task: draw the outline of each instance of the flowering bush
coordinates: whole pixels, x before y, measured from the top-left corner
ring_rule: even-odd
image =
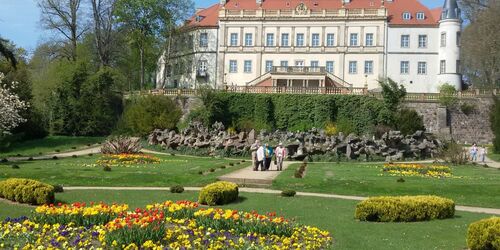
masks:
[[[438,166],[432,165],[428,166],[420,164],[407,164],[401,163],[397,164],[389,163],[384,165],[383,172],[387,173],[393,176],[411,176],[432,177],[441,178],[448,177],[452,177],[451,167],[445,166]]]
[[[40,182],[35,180],[19,178],[11,178],[0,182],[0,197],[13,201],[21,203],[25,203],[37,205],[43,204],[54,203],[54,186]]]
[[[467,243],[469,248],[473,250],[492,249],[500,249],[500,217],[492,217],[492,218],[480,220],[469,225],[467,236]]]
[[[455,212],[455,204],[452,200],[436,196],[397,196],[393,197],[372,197],[357,204],[355,212],[355,217],[362,221],[393,222],[406,222],[423,221],[435,219],[443,219],[453,217]]]
[[[28,108],[29,104],[25,102],[20,100],[19,96],[18,96],[12,92],[17,86],[17,82],[13,82],[10,88],[6,85],[2,84],[4,78],[4,74],[0,72],[0,132],[0,136],[5,134],[9,134],[10,130],[17,127],[21,123],[27,121],[20,114],[20,112]]]
[[[149,205],[145,208],[127,212],[123,211],[126,205],[105,206],[101,204],[89,207],[78,203],[70,205],[52,206],[45,206],[38,208],[36,212],[48,217],[52,216],[60,218],[66,216],[71,218],[73,212],[82,216],[87,209],[96,215],[107,214],[117,214],[116,218],[108,221],[103,220],[87,226],[81,226],[70,220],[64,223],[53,221],[32,221],[25,217],[17,219],[8,219],[0,224],[0,230],[1,248],[45,249],[50,248],[77,249],[101,248],[138,249],[255,249],[323,249],[328,247],[332,240],[329,233],[314,227],[298,225],[274,214],[260,215],[255,212],[248,213],[234,210],[210,209],[198,209],[198,203],[186,201],[174,202],[168,201],[163,203]]]

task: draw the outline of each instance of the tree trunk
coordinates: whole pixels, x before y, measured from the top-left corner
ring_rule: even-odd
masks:
[[[162,78],[163,76],[162,83],[164,89],[166,85],[167,71],[167,67],[169,63],[169,59],[171,47],[171,36],[169,36],[169,40],[168,38],[166,53],[164,57],[164,64],[163,73]]]
[[[140,51],[140,90],[142,91],[144,89],[145,79],[145,68],[144,63],[144,46],[142,43],[139,49]]]

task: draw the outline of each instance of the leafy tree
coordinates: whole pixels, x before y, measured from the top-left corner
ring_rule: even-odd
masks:
[[[139,136],[144,136],[156,129],[174,129],[182,116],[182,112],[173,100],[165,96],[144,96],[133,99],[125,106],[125,110],[119,125],[118,133],[122,133]]]
[[[398,86],[398,84],[390,78],[385,79],[379,80],[379,83],[382,89],[382,94],[384,102],[387,108],[394,111],[398,109],[400,104],[404,99],[406,95],[406,90],[404,86],[402,85]]]
[[[395,128],[405,135],[410,135],[414,133],[419,130],[424,131],[425,129],[422,116],[421,116],[415,111],[416,110],[403,108],[399,110],[395,116]]]
[[[456,104],[458,100],[457,99],[456,95],[457,91],[454,86],[448,84],[444,84],[439,87],[440,94],[439,99],[440,104],[445,107],[449,108]]]
[[[6,58],[11,64],[13,68],[16,68],[17,62],[17,60],[13,52],[8,47],[8,40],[2,39],[0,36],[0,55]]]

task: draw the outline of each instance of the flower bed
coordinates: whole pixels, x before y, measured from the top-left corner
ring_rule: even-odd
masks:
[[[106,165],[125,165],[146,164],[151,164],[160,163],[160,159],[157,157],[151,155],[143,154],[111,154],[107,155],[103,155],[100,160],[97,161],[97,164]]]
[[[317,228],[299,225],[273,213],[262,215],[255,212],[248,213],[243,211],[199,208],[198,203],[185,201],[177,202],[168,201],[164,203],[148,205],[145,209],[137,209],[133,211],[126,211],[127,205],[109,205],[102,204],[87,206],[83,204],[79,204],[52,206],[43,206],[36,209],[36,217],[32,220],[25,217],[17,219],[8,219],[0,224],[1,248],[62,248],[66,249],[89,248],[154,249],[177,249],[183,247],[187,249],[323,249],[328,247],[332,241],[330,234]],[[95,218],[105,218],[100,220]]]
[[[410,164],[398,163],[400,164],[386,163],[383,168],[383,172],[388,174],[392,176],[411,176],[430,177],[439,178],[452,177],[452,173],[451,168],[447,166],[443,166],[429,165],[430,166],[419,164]]]

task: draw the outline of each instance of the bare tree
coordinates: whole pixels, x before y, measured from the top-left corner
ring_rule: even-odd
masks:
[[[90,0],[92,5],[93,20],[95,37],[95,43],[97,52],[100,62],[101,66],[109,66],[111,60],[113,38],[113,27],[114,21],[113,14],[115,6],[116,0]]]
[[[489,3],[496,1],[494,0],[459,0],[459,4],[461,9],[463,12],[464,16],[468,21],[473,22],[477,19],[479,13],[485,9],[489,8]]]
[[[78,41],[85,31],[86,31],[80,19],[82,15],[81,0],[39,0],[38,5],[41,10],[41,21],[44,28],[55,31],[68,40],[70,50],[67,56],[75,62],[77,58],[77,47]]]
[[[486,10],[478,13],[474,22],[467,26],[464,30],[462,38],[462,49],[464,69],[465,73],[473,83],[475,87],[500,87],[500,38],[498,35],[500,20],[500,2],[491,2]]]

